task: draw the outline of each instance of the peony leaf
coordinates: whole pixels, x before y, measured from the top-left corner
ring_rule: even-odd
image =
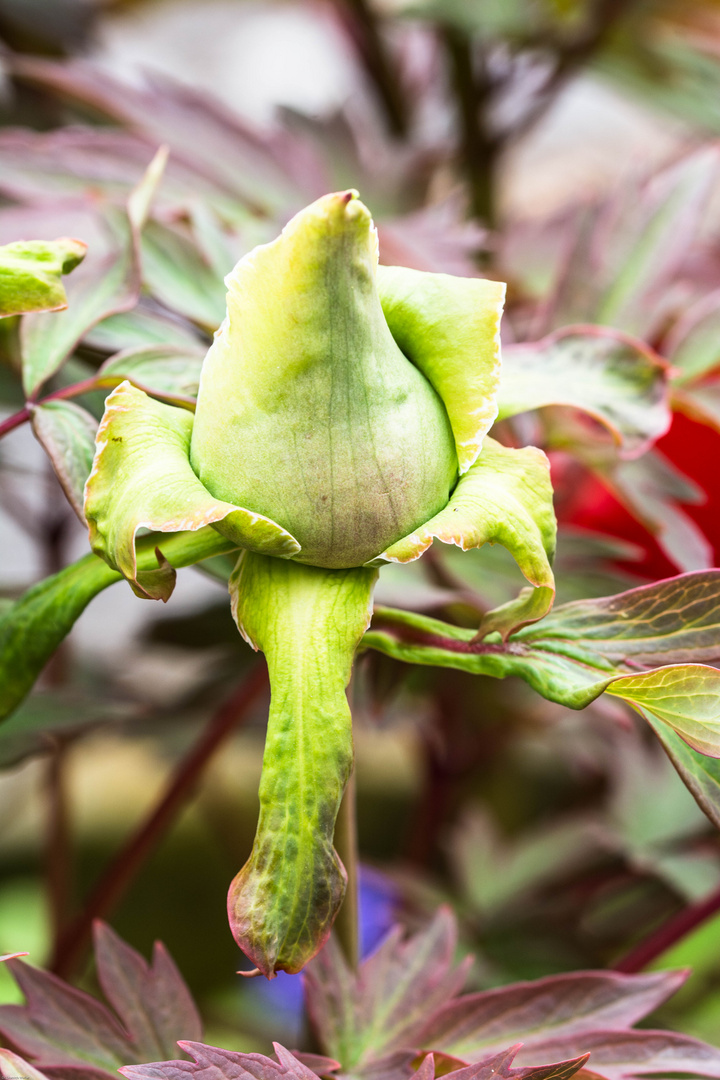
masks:
[[[152,345],[124,350],[106,361],[98,371],[97,386],[114,388],[126,379],[136,387],[150,394],[179,405],[194,404],[197,396],[204,351],[198,343],[196,350],[186,346],[168,345]]]
[[[99,980],[103,991],[114,1011],[86,993],[67,984],[56,976],[16,961],[11,964],[11,971],[26,997],[26,1005],[0,1006],[0,1032],[25,1054],[31,1055],[40,1069],[46,1069],[55,1080],[83,1075],[92,1080],[116,1077],[119,1064],[145,1061],[175,1053],[177,1041],[185,1037],[200,1038],[202,1034],[200,1019],[187,987],[169,955],[160,943],[156,943],[151,965],[106,926],[98,922],[95,929],[95,947]]]
[[[624,456],[632,457],[640,455],[670,427],[671,417],[667,397],[667,364],[642,342],[619,332],[596,326],[567,327],[536,343],[511,346],[504,350],[502,374],[498,395],[499,419],[506,418],[528,410],[551,405],[573,406],[589,413],[609,430]]]
[[[175,1060],[155,1062],[151,1064],[127,1066],[119,1070],[129,1080],[208,1080],[317,1080],[316,1074],[312,1071],[296,1056],[277,1043],[272,1044],[278,1061],[257,1053],[248,1054],[232,1051],[195,1042],[182,1041],[178,1045],[194,1060],[190,1061]]]
[[[638,675],[629,675],[619,678],[606,688],[608,693],[621,698],[639,709],[642,714],[649,712],[669,726],[695,750],[711,757],[720,758],[720,669],[699,664],[685,664],[664,667]]]
[[[0,247],[0,318],[34,312],[54,312],[67,308],[67,299],[61,275],[70,273],[84,258],[87,246],[79,240],[63,238],[53,241],[19,241]]]
[[[371,629],[365,636],[363,645],[409,662],[451,667],[501,678],[518,674],[541,695],[572,708],[584,708],[620,676],[681,661],[720,666],[720,569],[683,575],[609,597],[573,602],[557,607],[538,624],[520,629],[505,645],[478,641],[475,632],[413,613],[377,608]]]
[[[345,892],[346,873],[333,847],[334,826],[342,795],[351,771],[353,754],[350,711],[345,694],[355,652],[370,619],[372,590],[378,573],[370,569],[329,570],[244,552],[230,581],[233,612],[243,637],[266,654],[271,684],[271,703],[260,790],[260,816],[251,856],[231,885],[227,901],[230,925],[237,944],[269,979],[279,970],[297,972],[325,943]]]
[[[168,600],[174,583],[170,574],[155,584],[138,580],[134,539],[140,527],[167,532],[194,531],[212,523],[237,546],[247,547],[287,559],[301,549],[291,534],[266,517],[212,497],[195,475],[188,460],[193,418],[189,411],[157,402],[125,381],[109,395],[97,438],[97,449],[91,475],[86,486],[85,508],[93,550],[124,575],[138,596]]]
[[[80,520],[85,525],[83,509],[84,487],[91,470],[95,451],[95,438],[97,430],[97,422],[91,414],[73,402],[60,400],[53,400],[32,407],[32,427],[35,435],[47,453],[65,494]]]
[[[552,976],[459,997],[447,1003],[430,1018],[423,1033],[423,1044],[469,1060],[476,1060],[511,1043],[521,1042],[526,1051],[549,1039],[586,1038],[589,1033],[630,1027],[658,1007],[681,987],[687,978],[687,971],[631,975],[602,971],[583,971]],[[538,1061],[538,1055],[524,1053],[525,1060]]]
[[[423,372],[445,404],[454,434],[461,476],[471,467],[477,458],[484,438],[497,416],[496,397],[500,375],[500,324],[506,289],[503,283],[475,278],[456,278],[449,275],[427,273],[401,267],[379,266],[378,286],[382,308],[393,336],[405,355]]]
[[[11,714],[27,695],[53,652],[69,632],[90,601],[100,592],[121,579],[121,575],[96,556],[89,554],[74,564],[35,585],[14,603],[0,610],[0,720]],[[150,536],[138,542],[137,562],[140,572],[151,572],[158,569],[157,545],[159,541],[174,567],[189,565],[206,558],[232,550],[235,545],[212,529],[166,537]]]
[[[21,327],[21,336],[24,391],[29,398],[34,397],[41,386],[57,371],[88,329],[109,315],[132,308],[137,301],[140,288],[139,238],[150,201],[160,179],[167,151],[160,149],[128,201],[127,213],[121,215],[109,210],[105,214],[117,237],[118,252],[98,264],[92,260],[83,267],[83,274],[72,279],[68,310],[60,315],[32,314],[25,317]]]
[[[437,539],[465,550],[489,543],[499,543],[510,551],[526,578],[536,588],[496,613],[481,628],[482,635],[498,629],[505,638],[520,626],[540,618],[550,609],[554,595],[554,581],[551,565],[555,548],[556,527],[548,462],[543,452],[533,447],[513,450],[487,437],[482,453],[475,464],[459,481],[446,508],[413,533],[389,547],[372,564],[379,565],[383,562],[408,562],[417,558]]]

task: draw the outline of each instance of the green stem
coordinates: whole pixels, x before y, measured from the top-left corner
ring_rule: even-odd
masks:
[[[360,958],[359,913],[359,886],[358,875],[359,865],[357,831],[356,794],[356,782],[354,772],[348,782],[338,815],[335,831],[335,848],[345,868],[347,876],[347,886],[345,896],[336,920],[334,930],[348,963],[353,970],[357,970]]]
[[[356,649],[369,620],[371,594],[377,572],[369,569],[327,570],[245,551],[230,582],[234,613],[243,636],[266,655],[271,686],[271,701],[260,791],[260,816],[251,856],[231,885],[228,898],[229,921],[237,943],[267,977],[272,978],[278,970],[299,971],[324,944],[344,898],[347,876],[333,845],[336,818],[352,766],[351,714],[345,693]]]

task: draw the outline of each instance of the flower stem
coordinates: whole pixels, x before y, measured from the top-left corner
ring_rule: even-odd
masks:
[[[612,965],[613,969],[625,973],[636,973],[642,971],[651,963],[688,935],[701,924],[720,911],[720,887],[702,901],[688,906],[665,922],[625,955]]]
[[[359,866],[357,832],[356,791],[356,782],[354,772],[347,785],[341,805],[336,824],[334,842],[336,850],[345,868],[347,875],[347,890],[335,922],[334,930],[348,963],[353,970],[357,970],[360,958],[359,889],[358,872]]]

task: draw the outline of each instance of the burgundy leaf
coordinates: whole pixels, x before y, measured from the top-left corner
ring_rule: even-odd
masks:
[[[181,1060],[161,1061],[148,1064],[127,1066],[119,1070],[128,1080],[196,1080],[200,1077],[204,1080],[280,1080],[285,1077],[294,1080],[316,1080],[316,1074],[289,1051],[277,1043],[273,1043],[277,1061],[260,1054],[247,1054],[210,1046],[197,1042],[182,1041],[179,1046],[194,1060]]]
[[[512,1042],[522,1042],[527,1049],[539,1041],[544,1043],[551,1034],[564,1037],[611,1027],[631,1027],[679,989],[687,977],[686,971],[627,976],[612,972],[597,971],[565,974],[460,997],[446,1004],[429,1019],[422,1034],[423,1045],[468,1059],[491,1050],[500,1050]]]
[[[411,1048],[418,1045],[429,1014],[438,1009],[456,994],[466,978],[467,963],[454,968],[453,959],[457,935],[455,922],[448,908],[441,908],[429,928],[404,942],[399,927],[391,933],[372,956],[363,963],[356,977],[350,970],[338,946],[331,940],[306,969],[305,986],[308,1013],[325,1050],[342,1062],[346,1069],[382,1056],[393,1050]]]
[[[319,1077],[325,1077],[338,1071],[341,1067],[340,1063],[330,1058],[315,1053],[293,1050],[292,1053],[298,1060]]]
[[[560,1061],[553,1064],[539,1066],[511,1067],[520,1048],[519,1044],[496,1054],[477,1063],[469,1065],[464,1068],[453,1071],[454,1080],[567,1080],[578,1072],[587,1061],[589,1056],[587,1053],[571,1060]]]
[[[189,990],[168,952],[161,942],[155,942],[151,965],[137,952],[128,945],[107,925],[98,921],[94,928],[95,949],[98,978],[105,996],[117,1013],[143,1058],[169,1056],[175,1053],[178,1040],[186,1039],[198,1040],[202,1038],[202,1023]]]
[[[101,1080],[110,1076],[115,1080],[119,1065],[175,1055],[178,1040],[186,1036],[201,1037],[201,1025],[195,1006],[183,980],[163,946],[156,944],[151,966],[107,927],[97,923],[95,933],[98,978],[106,997],[117,1013],[86,993],[70,986],[54,975],[13,960],[8,964],[26,999],[26,1006],[0,1006],[0,1032],[21,1052],[28,1055],[54,1080]]]
[[[598,1030],[583,1034],[577,1033],[569,1036],[536,1041],[523,1047],[518,1054],[518,1061],[527,1065],[551,1057],[590,1052],[590,1064],[592,1072],[609,1080],[616,1080],[648,1074],[690,1073],[699,1076],[720,1077],[720,1050],[696,1039],[676,1032],[645,1030]]]

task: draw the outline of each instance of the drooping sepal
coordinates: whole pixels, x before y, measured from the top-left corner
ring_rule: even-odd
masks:
[[[422,527],[388,548],[372,563],[395,562],[404,563],[419,558],[435,539],[467,550],[488,543],[499,543],[510,552],[533,589],[523,591],[518,598],[486,615],[479,631],[480,637],[497,630],[505,640],[514,631],[543,617],[551,607],[554,597],[554,578],[551,565],[555,550],[556,528],[548,460],[542,451],[533,447],[517,449],[506,447],[491,438],[486,438],[482,454],[471,468],[459,481],[446,507]]]
[[[175,572],[165,559],[152,574],[138,573],[135,545],[135,536],[140,528],[169,533],[198,530],[210,524],[238,546],[251,548],[282,558],[292,557],[301,547],[287,531],[265,516],[214,498],[195,475],[188,459],[193,420],[191,412],[156,401],[125,381],[107,398],[105,413],[98,432],[96,453],[85,491],[85,508],[92,549],[125,576],[138,596],[167,600],[174,586]]]
[[[506,288],[501,282],[423,272],[406,268],[379,266],[377,279],[382,308],[392,335],[404,353],[422,372],[443,400],[453,430],[461,476],[469,469],[478,457],[484,438],[497,416],[496,396],[500,378],[500,324]]]
[[[346,872],[333,846],[334,823],[352,766],[353,753],[350,711],[345,693],[355,651],[370,621],[372,589],[378,572],[371,569],[328,570],[244,552],[230,581],[233,613],[244,638],[266,654],[271,684],[271,703],[260,790],[260,815],[251,857],[231,884],[227,901],[230,926],[237,944],[269,979],[279,970],[297,972],[317,953],[327,938],[346,891]]]

